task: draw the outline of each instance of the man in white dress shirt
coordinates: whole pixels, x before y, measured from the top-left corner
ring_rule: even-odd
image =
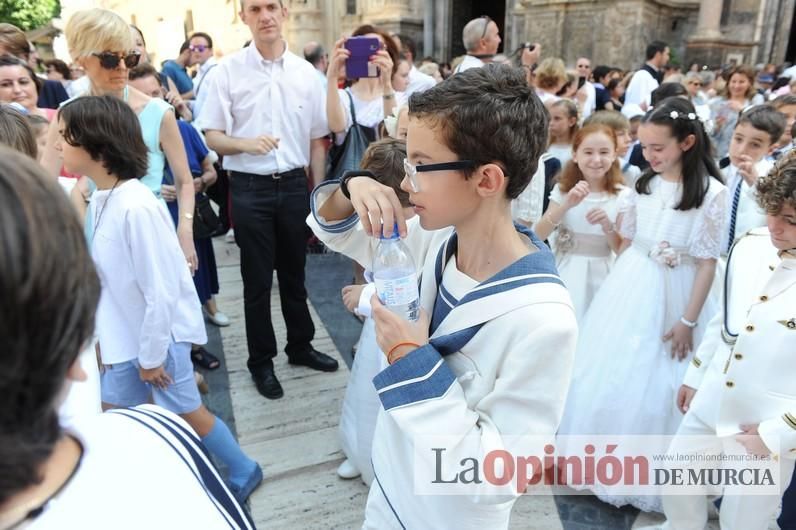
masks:
[[[666,43],[659,41],[655,41],[647,46],[645,57],[646,62],[633,76],[626,91],[624,105],[632,104],[639,105],[644,111],[649,110],[651,93],[659,86],[662,81],[662,67],[668,63],[670,56],[670,50]]]
[[[490,62],[498,50],[501,40],[497,24],[487,16],[483,16],[476,19],[471,20],[464,26],[463,33],[463,42],[466,52],[467,52],[462,62],[454,69],[454,74],[462,72],[472,68],[482,67],[485,63]]]
[[[290,52],[282,36],[282,27],[289,13],[281,0],[241,0],[241,20],[251,28],[252,40],[249,46],[224,58],[216,69],[200,121],[210,147],[224,156],[223,165],[231,174],[232,213],[236,241],[241,250],[241,270],[244,286],[245,316],[249,354],[248,367],[259,392],[268,399],[277,399],[284,393],[274,372],[273,359],[277,353],[277,345],[271,318],[270,295],[274,268],[277,272],[281,305],[287,328],[286,352],[290,363],[324,371],[336,371],[338,361],[313,349],[314,325],[308,309],[304,281],[305,254],[308,231],[304,221],[309,213],[308,181],[305,168],[310,167],[315,178],[321,182],[325,173],[324,137],[329,133],[323,93],[316,82],[306,82],[315,78],[314,68],[307,61]]]

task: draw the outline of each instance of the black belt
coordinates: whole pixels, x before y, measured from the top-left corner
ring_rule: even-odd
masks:
[[[305,177],[306,175],[304,168],[296,168],[283,172],[279,172],[268,174],[261,174],[242,172],[232,170],[233,175],[249,176],[257,178],[269,178],[272,180],[278,180],[292,178]]]

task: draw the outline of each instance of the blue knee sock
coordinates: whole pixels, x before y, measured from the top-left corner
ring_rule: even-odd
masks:
[[[225,463],[229,469],[229,482],[237,486],[243,485],[257,465],[255,461],[245,455],[226,424],[219,418],[215,416],[215,421],[212,429],[202,440],[208,450]]]

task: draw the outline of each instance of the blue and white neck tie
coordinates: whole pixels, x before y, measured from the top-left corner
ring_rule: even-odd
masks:
[[[733,197],[730,216],[728,245],[727,246],[727,253],[731,249],[735,239],[736,224],[737,218],[737,214],[740,198],[743,183],[743,179],[741,178],[736,186]]]

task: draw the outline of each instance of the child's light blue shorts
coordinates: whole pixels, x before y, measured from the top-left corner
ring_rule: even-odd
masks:
[[[193,365],[190,357],[192,344],[171,342],[165,364],[165,370],[174,381],[164,390],[141,380],[139,373],[139,364],[137,360],[105,366],[101,378],[101,396],[104,403],[121,407],[129,407],[152,402],[178,415],[193,412],[201,406],[201,398],[194,377]]]

